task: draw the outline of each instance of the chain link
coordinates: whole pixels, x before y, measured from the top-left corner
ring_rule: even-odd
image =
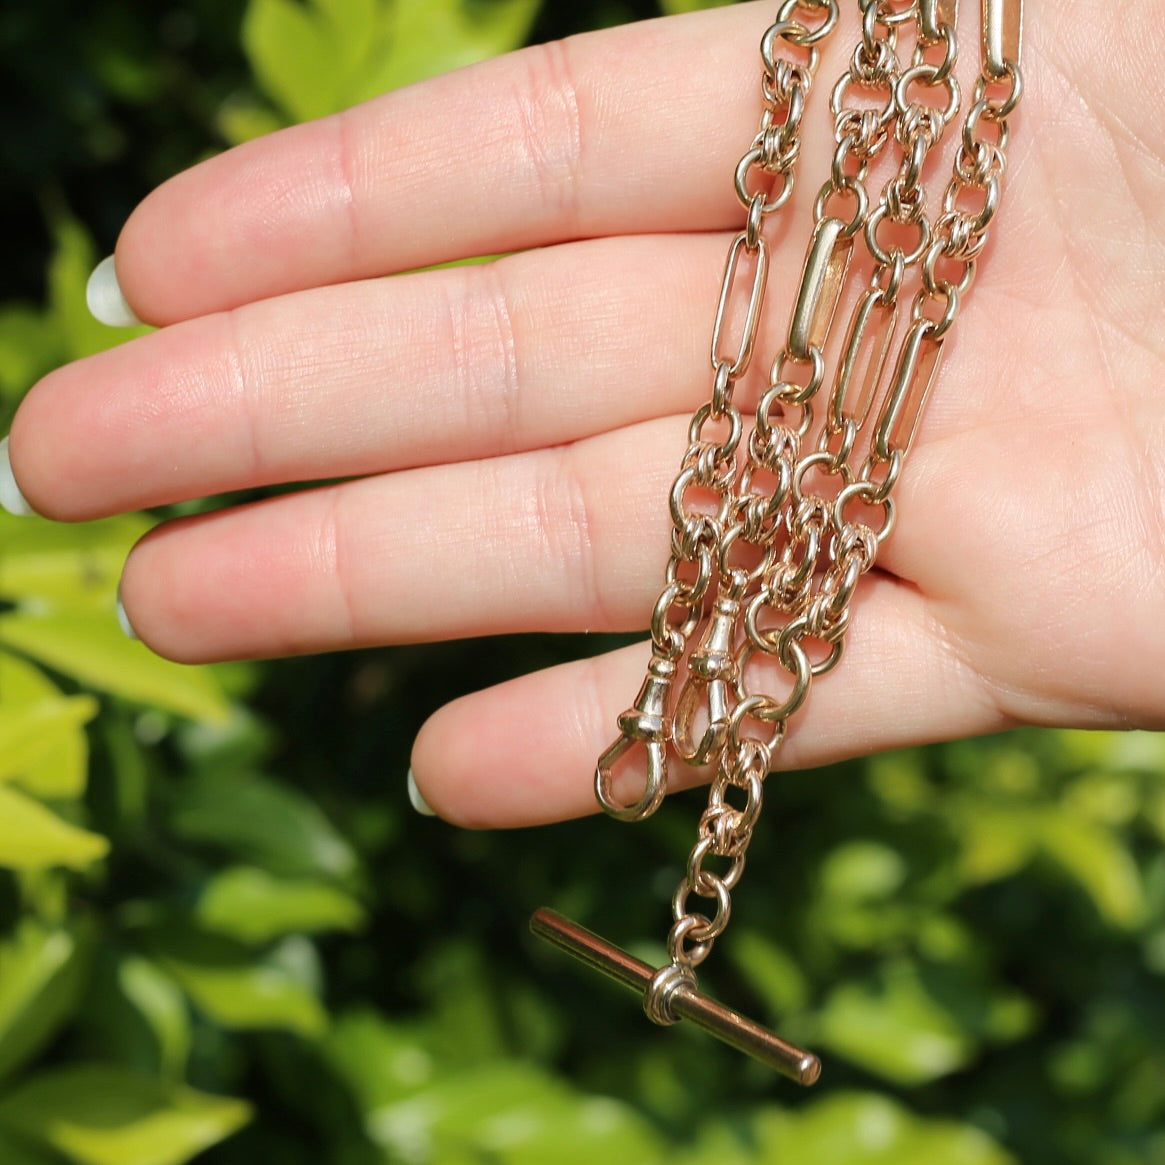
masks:
[[[651,622],[652,657],[639,698],[619,719],[620,735],[600,758],[594,778],[598,800],[615,817],[634,821],[654,811],[666,791],[668,748],[690,764],[712,766],[710,794],[683,877],[673,895],[669,961],[648,987],[644,1008],[657,1023],[674,1022],[669,999],[688,984],[730,921],[731,901],[763,803],[763,784],[794,715],[807,700],[813,681],[836,667],[843,655],[854,597],[896,522],[894,493],[937,371],[944,340],[960,311],[999,203],[1012,115],[1023,91],[1018,62],[1018,0],[984,0],[984,58],[936,218],[930,218],[923,174],[960,109],[954,0],[858,0],[863,34],[829,97],[835,144],[828,177],[813,200],[815,224],[787,337],[774,359],[747,438],[733,391],[753,360],[770,264],[763,228],[792,196],[805,103],[819,64],[819,48],[838,22],[838,0],[785,0],[761,43],[763,108],[759,130],[738,164],[734,183],[747,223],[729,247],[711,342],[712,397],[692,418],[687,451],[671,493],[671,555]],[[846,328],[820,425],[813,406],[827,379],[826,342],[859,240],[873,268]],[[643,794],[631,805],[616,799],[614,766],[639,745],[647,751]],[[872,209],[867,182],[872,167],[892,144],[897,160]],[[903,294],[911,296],[905,331],[890,362]]]
[[[735,191],[748,215],[746,229],[735,237],[729,249],[714,324],[710,355],[714,378],[712,399],[695,413],[689,432],[689,445],[671,493],[672,539],[665,585],[655,605],[651,622],[652,659],[636,703],[618,718],[620,734],[599,759],[595,775],[595,794],[606,811],[623,820],[636,820],[654,811],[667,790],[667,746],[674,736],[669,704],[677,665],[701,619],[720,548],[741,507],[734,491],[738,468],[736,455],[742,432],[741,416],[733,400],[735,385],[751,364],[767,283],[768,251],[762,232],[766,218],[780,210],[791,197],[800,145],[801,118],[819,57],[817,46],[838,20],[838,0],[786,0],[761,43],[763,109],[759,129],[736,169]],[[641,747],[646,754],[646,778],[640,799],[627,805],[615,793],[615,765]],[[733,343],[725,336],[747,261],[753,264],[742,333]],[[770,515],[754,512],[747,525],[750,532],[776,527],[780,502]],[[718,724],[711,739],[689,751],[693,759],[709,756],[720,739]],[[705,681],[716,690],[712,699],[727,698],[728,674]],[[749,191],[754,171],[770,187]],[[706,434],[707,429],[719,427],[719,441]]]

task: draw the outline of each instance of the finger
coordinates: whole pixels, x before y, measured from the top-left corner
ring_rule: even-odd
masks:
[[[666,500],[685,441],[687,418],[669,417],[622,429],[573,444],[485,460],[421,468],[354,481],[163,525],[131,552],[122,582],[122,597],[137,633],[160,654],[188,662],[295,654],[387,643],[526,631],[629,630],[642,627],[660,586],[672,526]],[[916,534],[888,539],[879,565],[893,572],[898,558],[919,560]],[[955,559],[963,552],[957,539],[946,539],[946,552]],[[925,493],[911,498],[926,506]]]
[[[686,421],[677,417],[650,422],[568,446],[489,460],[426,468],[355,481],[167,524],[154,531],[130,553],[122,582],[122,598],[136,632],[159,653],[185,661],[283,655],[385,643],[531,630],[629,629],[641,625],[661,582],[670,522],[664,499],[682,450]]]
[[[457,700],[438,711],[423,727],[412,752],[412,769],[423,797],[443,819],[469,827],[510,827],[567,818],[595,811],[592,781],[596,758],[616,734],[615,718],[635,697],[649,653],[645,643],[620,651],[536,673]],[[836,670],[815,680],[805,705],[791,721],[788,737],[775,758],[781,769],[809,767],[871,752],[927,741],[959,737],[1000,729],[1007,724],[984,685],[953,651],[919,593],[883,575],[871,575],[855,603],[854,624],[842,662]],[[685,787],[702,779],[695,771],[673,760],[669,776],[670,788]]]
[[[644,237],[620,241],[598,240],[519,255],[495,263],[320,289],[266,301],[166,329],[51,373],[25,399],[12,430],[13,463],[23,491],[44,515],[74,521],[284,481],[354,476],[564,443],[658,416],[690,410],[709,392],[708,312],[719,282],[725,244],[722,236]]]
[[[772,14],[763,3],[636,24],[532,48],[389,94],[351,110],[241,146],[176,177],[147,198],[129,219],[117,246],[117,273],[129,302],[140,317],[154,323],[168,323],[288,291],[397,271],[471,255],[490,254],[594,235],[723,228],[744,218],[729,179],[760,117],[756,48]],[[814,175],[822,173],[831,143],[826,110],[814,109],[805,136]],[[841,33],[829,39],[834,73],[844,53]]]

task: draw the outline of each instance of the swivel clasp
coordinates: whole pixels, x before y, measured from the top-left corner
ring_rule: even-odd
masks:
[[[619,715],[617,723],[621,734],[599,757],[595,773],[595,794],[605,811],[620,821],[639,821],[653,814],[662,802],[667,790],[667,747],[673,730],[667,704],[676,673],[676,662],[657,655],[652,660],[640,691],[633,706]],[[615,799],[613,791],[613,768],[628,751],[642,743],[647,754],[643,793],[637,802],[623,806]]]
[[[732,596],[721,594],[716,600],[701,642],[688,661],[688,675],[680,691],[675,710],[674,741],[677,752],[690,765],[704,765],[718,755],[726,741],[730,723],[729,686],[736,683],[738,667],[733,648],[741,602]],[[699,741],[693,739],[697,713],[706,709],[707,722]]]

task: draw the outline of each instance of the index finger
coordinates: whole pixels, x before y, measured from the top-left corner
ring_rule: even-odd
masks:
[[[744,217],[729,180],[761,110],[754,60],[769,5],[747,5],[635,24],[531,48],[382,96],[353,109],[240,146],[175,177],[149,196],[130,217],[117,247],[117,275],[127,299],[142,320],[164,324],[295,290],[394,272],[456,259],[596,235],[722,228]]]

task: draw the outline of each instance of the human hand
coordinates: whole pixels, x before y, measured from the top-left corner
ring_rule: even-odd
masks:
[[[163,185],[132,215],[117,245],[117,272],[129,304],[161,331],[48,375],[27,397],[12,427],[10,457],[18,485],[39,514],[70,521],[282,481],[357,479],[159,527],[129,557],[121,592],[135,629],[160,654],[193,662],[526,630],[629,630],[643,625],[659,588],[670,528],[665,498],[685,444],[686,419],[711,390],[706,344],[728,236],[742,218],[730,177],[757,123],[757,45],[773,4],[747,4],[530,49],[230,151]],[[1027,21],[1024,104],[1017,116],[1001,213],[898,490],[899,524],[859,591],[845,661],[815,686],[779,757],[784,766],[807,766],[874,749],[989,731],[1017,723],[1162,726],[1165,634],[1158,611],[1165,564],[1162,273],[1165,269],[1165,149],[1154,120],[1165,90],[1151,37],[1125,16],[1098,34],[1095,12],[1075,0]],[[414,746],[414,771],[428,801],[449,819],[477,825],[523,824],[589,810],[593,762],[639,684],[646,651],[636,647],[508,683],[437,711]],[[849,9],[824,52],[807,120],[797,193],[777,226],[762,356],[778,347],[831,139],[824,99],[857,35]],[[387,273],[498,251],[523,251],[491,264],[381,279]],[[964,58],[975,58],[974,12],[964,12]]]

